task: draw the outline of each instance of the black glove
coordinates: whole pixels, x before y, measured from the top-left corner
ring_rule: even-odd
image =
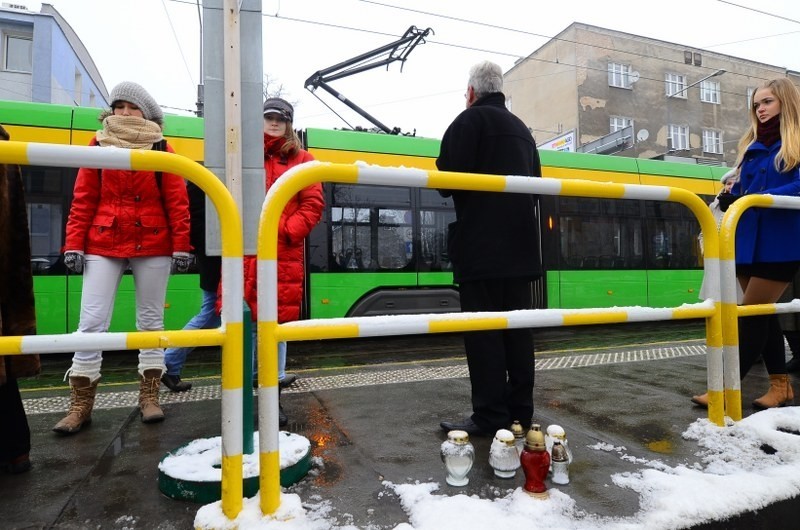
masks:
[[[64,263],[67,268],[71,271],[76,274],[82,274],[84,269],[85,259],[83,251],[66,251],[64,254]]]
[[[741,196],[732,194],[727,192],[724,192],[719,194],[717,198],[720,210],[723,212],[726,212],[730,205],[737,200]]]
[[[172,255],[171,269],[171,273],[184,273],[188,271],[192,258],[191,254],[184,252],[174,252]]]

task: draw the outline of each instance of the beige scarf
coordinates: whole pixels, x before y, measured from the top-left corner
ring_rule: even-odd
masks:
[[[152,149],[153,144],[163,139],[162,130],[158,124],[140,117],[116,115],[109,115],[103,121],[103,129],[97,131],[96,136],[98,143],[102,146],[111,146],[132,149],[140,149],[145,150]]]

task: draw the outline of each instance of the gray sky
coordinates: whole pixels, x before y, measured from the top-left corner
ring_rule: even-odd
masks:
[[[562,4],[514,0],[478,1],[466,0],[263,0],[264,72],[282,85],[287,99],[297,102],[295,125],[299,127],[344,127],[344,123],[302,85],[314,72],[396,40],[410,25],[433,28],[435,34],[411,53],[400,73],[399,62],[335,82],[330,85],[387,125],[428,137],[440,137],[449,123],[464,106],[463,94],[470,65],[487,58],[509,70],[517,59],[525,57],[573,22],[581,22],[800,71],[800,4],[793,0],[754,1],[674,0],[670,3],[622,0],[605,4],[584,0],[573,0]],[[133,80],[145,86],[163,106],[194,110],[200,69],[198,11],[194,0],[49,0],[76,31],[93,58],[109,90],[120,81]],[[320,89],[316,94],[353,125],[368,126],[367,122]],[[39,10],[40,3],[27,3],[30,9]]]

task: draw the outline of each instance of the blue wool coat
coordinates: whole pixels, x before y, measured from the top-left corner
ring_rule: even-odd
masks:
[[[797,243],[800,238],[800,211],[783,209],[751,208],[744,213],[738,224],[736,236],[736,264],[746,264],[772,262],[800,261],[800,247]],[[768,148],[759,142],[755,142],[748,148],[742,163],[739,182],[734,185],[732,193],[737,195],[758,194],[800,196],[800,167],[786,172],[780,172],[775,168],[774,161],[782,143],[778,141]]]

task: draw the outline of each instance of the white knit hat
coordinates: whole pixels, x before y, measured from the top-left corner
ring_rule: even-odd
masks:
[[[134,82],[124,81],[115,86],[111,92],[110,97],[112,108],[117,101],[125,101],[136,105],[142,112],[145,119],[161,124],[163,121],[163,114],[162,110],[153,97],[141,86]]]

